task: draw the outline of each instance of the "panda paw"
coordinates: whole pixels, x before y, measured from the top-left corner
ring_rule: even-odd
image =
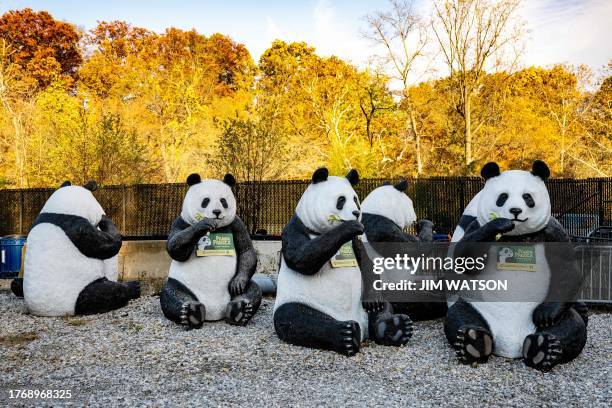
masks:
[[[141,289],[139,281],[130,281],[125,283],[126,287],[127,287],[130,299],[138,299],[141,295]]]
[[[204,305],[199,302],[193,301],[187,301],[182,304],[180,314],[180,321],[181,325],[189,329],[194,328],[198,329],[201,328],[204,322],[206,313]]]
[[[560,362],[562,354],[562,347],[560,341],[553,335],[546,333],[537,333],[526,336],[523,346],[523,356],[525,364],[540,371],[546,372],[551,370],[556,365]]]
[[[256,309],[252,303],[243,299],[241,300],[233,300],[229,302],[226,308],[226,322],[232,325],[244,326],[248,323],[255,313]]]
[[[345,355],[349,357],[354,355],[358,353],[360,348],[361,331],[359,324],[355,321],[348,321],[340,322],[339,327],[339,339],[338,352]]]
[[[492,352],[493,348],[493,341],[492,336],[488,330],[478,327],[469,327],[464,326],[457,331],[457,340],[453,345],[456,351],[456,354],[462,364],[485,363]]]
[[[406,344],[411,337],[413,332],[413,325],[411,320],[406,314],[396,314],[391,317],[379,320],[375,325],[375,343],[386,346],[401,346]]]

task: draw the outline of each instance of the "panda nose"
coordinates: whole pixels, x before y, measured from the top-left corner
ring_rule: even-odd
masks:
[[[522,211],[520,208],[513,208],[509,209],[509,212],[515,216],[515,218],[518,218],[518,215],[523,212]]]
[[[359,218],[360,212],[361,211],[353,211],[352,214],[357,218]]]
[[[220,213],[221,215],[221,210],[217,209],[216,209],[212,211],[215,216],[218,217],[219,217]]]

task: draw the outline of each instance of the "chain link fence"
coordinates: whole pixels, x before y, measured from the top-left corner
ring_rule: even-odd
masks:
[[[146,184],[127,186],[111,186],[99,188],[94,194],[108,215],[125,237],[165,237],[173,220],[180,214],[183,199],[188,187],[183,184]],[[553,213],[571,234],[578,237],[585,237],[600,226],[612,225],[612,178],[575,180],[569,179],[554,179],[547,181],[550,193]],[[238,213],[253,234],[279,235],[294,212],[298,200],[310,181],[264,181],[238,183],[235,192],[239,208]],[[418,217],[433,220],[439,233],[451,233],[468,203],[483,186],[483,181],[479,178],[451,177],[410,179],[407,194],[412,198]],[[0,236],[15,234],[25,235],[53,189],[11,189],[0,191]],[[400,179],[364,179],[357,186],[356,190],[361,200],[372,190],[387,181],[394,183]]]

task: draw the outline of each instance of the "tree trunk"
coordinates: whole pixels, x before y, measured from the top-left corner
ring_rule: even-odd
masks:
[[[415,138],[416,148],[417,174],[419,176],[423,173],[423,166],[421,152],[420,138],[420,134],[418,133],[413,110],[411,106],[409,114],[411,125],[411,129],[413,133]]]
[[[417,128],[412,102],[409,93],[408,89],[404,83],[404,97],[407,103],[408,113],[410,122],[409,129],[412,133],[415,139],[416,151],[417,176],[422,175],[423,171],[423,165],[422,160],[420,139],[420,135]]]
[[[465,166],[467,171],[469,171],[469,167],[472,162],[472,142],[471,119],[471,97],[467,91],[464,98],[464,123],[465,145]]]

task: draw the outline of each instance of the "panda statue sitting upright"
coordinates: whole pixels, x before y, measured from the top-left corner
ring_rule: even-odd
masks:
[[[484,268],[477,273],[482,277],[491,276],[499,272],[520,291],[508,294],[502,291],[491,296],[480,294],[480,299],[470,300],[461,295],[449,300],[450,305],[445,324],[445,333],[450,344],[454,347],[462,363],[486,362],[491,353],[508,358],[523,358],[526,365],[546,372],[557,364],[567,362],[577,357],[585,345],[587,333],[587,313],[586,306],[573,300],[580,286],[580,274],[569,235],[552,215],[549,194],[544,182],[551,172],[543,161],[535,161],[531,172],[514,170],[501,173],[497,163],[487,163],[480,172],[485,181],[484,187],[468,205],[452,237],[454,256],[488,256]],[[508,259],[513,254],[503,248],[517,242],[527,246],[534,269],[523,267],[508,269],[498,262],[499,256]]]
[[[327,168],[319,168],[313,173],[312,181],[298,202],[295,213],[282,233],[282,253],[277,285],[277,293],[273,319],[276,332],[282,341],[301,346],[331,350],[350,356],[357,353],[363,340],[371,336],[378,344],[400,346],[406,344],[412,333],[412,323],[407,315],[394,314],[391,305],[375,297],[364,299],[364,285],[369,285],[372,273],[371,266],[367,259],[364,266],[362,242],[357,238],[365,231],[360,221],[361,214],[359,201],[353,187],[358,181],[358,173],[353,169],[344,177],[329,176]]]
[[[362,202],[362,222],[365,228],[363,243],[371,259],[383,257],[394,258],[398,255],[420,256],[421,250],[429,250],[433,241],[433,223],[425,219],[419,220],[417,224],[418,235],[414,236],[405,232],[405,228],[413,225],[417,220],[412,200],[407,195],[408,182],[404,180],[394,185],[387,183],[373,190]],[[395,312],[407,314],[414,321],[428,320],[446,316],[447,308],[444,295],[441,291],[423,292],[406,297],[401,301],[391,302]],[[406,278],[407,270],[385,270],[382,279],[397,283]],[[418,271],[409,271],[415,275]]]
[[[259,308],[263,296],[257,284],[251,280],[257,265],[257,256],[246,227],[236,214],[236,201],[231,188],[237,183],[231,174],[226,174],[223,180],[202,180],[198,174],[192,174],[186,179],[189,188],[184,199],[181,215],[173,222],[167,242],[167,250],[172,260],[167,281],[162,290],[160,300],[163,313],[169,319],[188,328],[200,328],[205,321],[214,321],[224,319],[229,323],[235,325],[246,325]]]
[[[43,316],[59,316],[102,313],[117,309],[126,305],[129,300],[138,298],[140,294],[139,282],[120,283],[106,278],[109,274],[107,263],[115,257],[121,248],[122,242],[121,236],[110,219],[106,217],[104,212],[92,193],[96,187],[95,182],[88,182],[84,187],[71,185],[67,181],[52,194],[43,207],[28,234],[24,265],[23,291],[26,304],[32,314]]]

